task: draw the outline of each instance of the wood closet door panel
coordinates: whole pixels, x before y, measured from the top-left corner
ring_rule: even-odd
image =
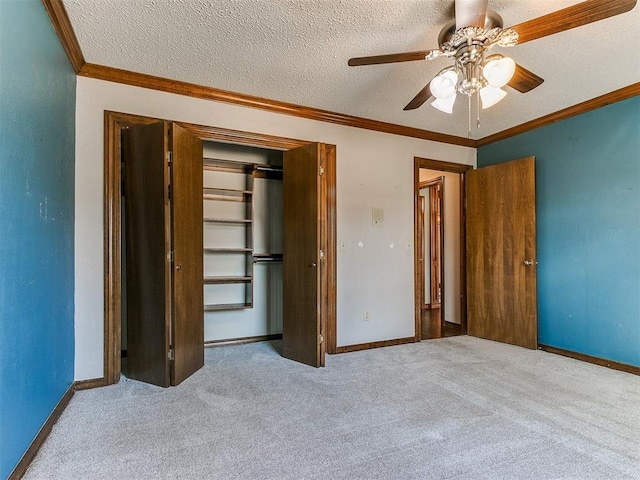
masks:
[[[535,191],[535,179],[534,158],[531,157],[469,171],[466,176],[468,325],[469,335],[530,348],[537,348],[536,238]]]
[[[323,331],[322,315],[326,313],[326,306],[322,305],[323,296],[322,279],[327,277],[326,268],[320,254],[323,247],[323,214],[322,201],[323,187],[320,172],[326,148],[323,144],[315,143],[284,152],[283,175],[283,220],[284,224],[283,245],[283,357],[317,367],[324,365],[324,344],[319,341]]]
[[[204,365],[203,246],[203,171],[202,167],[203,149],[202,141],[177,124],[172,124],[170,139],[172,155],[171,172],[171,230],[174,260],[172,273],[173,291],[172,316],[172,340],[174,351],[174,360],[172,364],[172,385],[177,385]]]
[[[164,122],[141,126],[133,126],[123,132],[125,217],[124,221],[126,266],[127,363],[127,375],[133,379],[165,387],[170,386],[169,337],[169,316],[170,266],[166,255],[170,241],[167,228],[168,204],[168,174],[166,158],[167,147]]]

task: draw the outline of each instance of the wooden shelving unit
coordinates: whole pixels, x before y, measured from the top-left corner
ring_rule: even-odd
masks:
[[[213,277],[204,277],[204,284],[224,284],[247,283],[252,282],[252,276],[215,276]]]
[[[204,311],[206,312],[221,311],[240,310],[248,308],[251,308],[251,305],[243,304],[211,304],[204,306]]]
[[[250,163],[238,162],[212,158],[203,158],[203,170],[244,176],[244,180],[236,183],[243,184],[241,188],[228,188],[216,186],[203,186],[203,202],[239,202],[245,204],[242,217],[203,217],[204,224],[243,228],[244,232],[242,244],[235,246],[205,246],[203,255],[240,255],[244,257],[239,273],[235,275],[215,275],[215,272],[206,272],[203,281],[204,286],[209,285],[241,285],[244,290],[243,301],[236,303],[209,303],[204,305],[205,312],[244,309],[253,307],[253,179],[254,165]]]
[[[204,223],[231,224],[243,224],[252,223],[252,219],[244,219],[222,218],[206,218],[206,217],[203,219]]]
[[[249,202],[253,192],[249,190],[239,190],[219,188],[204,188],[203,198],[206,200],[233,201],[240,202]]]
[[[215,217],[206,217],[202,219],[205,224],[235,226],[244,227],[244,244],[236,246],[204,246],[204,254],[217,255],[244,254],[243,275],[208,275],[206,271],[203,285],[224,285],[243,284],[245,289],[244,294],[244,301],[239,303],[213,303],[204,305],[204,312],[246,309],[253,307],[253,289],[254,285],[253,268],[254,263],[273,262],[282,262],[282,254],[254,254],[253,247],[253,194],[254,178],[282,179],[282,167],[212,158],[203,158],[203,170],[244,176],[244,187],[240,189],[224,188],[216,186],[209,186],[203,187],[203,202],[241,202],[245,204],[243,218]]]
[[[225,247],[217,248],[205,247],[203,252],[216,253],[252,253],[252,249],[250,248],[229,248]]]

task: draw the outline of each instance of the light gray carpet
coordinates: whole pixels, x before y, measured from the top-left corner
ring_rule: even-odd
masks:
[[[118,385],[76,393],[27,473],[25,479],[100,479],[157,478],[186,479],[479,479],[640,479],[640,377],[545,353],[467,337],[456,337],[327,357],[327,368],[315,369],[280,358],[277,342],[205,350],[206,366],[178,387],[164,389],[124,379]]]

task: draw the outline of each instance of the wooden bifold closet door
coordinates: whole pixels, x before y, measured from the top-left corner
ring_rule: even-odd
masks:
[[[178,384],[204,365],[203,284],[202,246],[203,242],[202,207],[202,142],[178,125],[168,122],[159,122],[149,125],[133,126],[123,132],[124,187],[125,217],[124,221],[126,262],[127,371],[130,378],[165,387]]]
[[[335,182],[329,176],[329,172],[335,172],[336,146],[319,143],[312,143],[284,152],[283,185],[283,215],[284,223],[283,248],[283,357],[317,367],[324,366],[325,360],[327,324],[333,312],[332,306],[335,301],[332,291],[335,287],[335,274],[331,267],[333,261],[329,225],[329,212],[335,209],[329,188],[334,188]]]

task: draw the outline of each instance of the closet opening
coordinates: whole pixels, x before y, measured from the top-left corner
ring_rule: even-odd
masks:
[[[175,344],[186,334],[190,345],[187,358],[195,358],[194,350],[204,351],[205,346],[283,338],[283,357],[316,366],[323,366],[325,352],[333,353],[336,348],[336,189],[335,146],[301,140],[185,123],[177,123],[155,118],[105,111],[104,216],[105,260],[104,378],[95,380],[95,384],[107,385],[119,382],[121,373],[130,373],[132,362],[132,337],[128,334],[130,319],[127,315],[127,266],[133,262],[125,250],[127,221],[122,131],[165,122],[183,137],[192,137],[201,142],[196,153],[191,142],[189,166],[198,164],[202,177],[196,182],[179,179],[176,185],[171,184],[174,173],[165,178],[165,192],[171,200],[176,186],[183,185],[182,194],[165,204],[165,213],[169,210],[165,238],[166,257],[173,253],[166,243],[168,238],[181,242],[181,254],[189,257],[185,268],[177,261],[167,260],[165,268],[165,316],[175,316],[178,303],[182,319],[200,318],[201,324],[165,323],[167,335],[162,343],[172,378],[184,378],[183,356]],[[167,294],[175,286],[186,286],[180,279],[197,265],[204,268],[197,276],[198,288],[178,288],[177,293]],[[181,218],[195,217],[195,202],[201,205],[196,236],[189,235],[197,229],[181,229]],[[171,172],[179,165],[171,165],[171,153],[186,153],[169,137],[165,142],[165,155]],[[185,314],[183,307],[198,304],[204,312],[198,315]],[[191,334],[196,327],[204,329],[204,341],[194,342],[196,336]],[[199,302],[190,293],[198,290],[204,296]],[[198,246],[188,238],[203,240]],[[192,199],[185,206],[183,194]],[[196,179],[195,171],[189,167],[191,178]]]
[[[209,141],[205,141],[203,147],[203,224],[204,314],[205,346],[215,346],[278,339],[282,339],[283,301],[283,184],[283,151]]]
[[[282,235],[283,231],[282,212],[282,151],[210,141],[204,141],[203,146],[203,239],[204,347],[282,339]],[[122,158],[121,221],[122,242],[121,247],[121,373],[128,377],[127,312],[127,250],[125,240],[127,236],[125,154]]]

